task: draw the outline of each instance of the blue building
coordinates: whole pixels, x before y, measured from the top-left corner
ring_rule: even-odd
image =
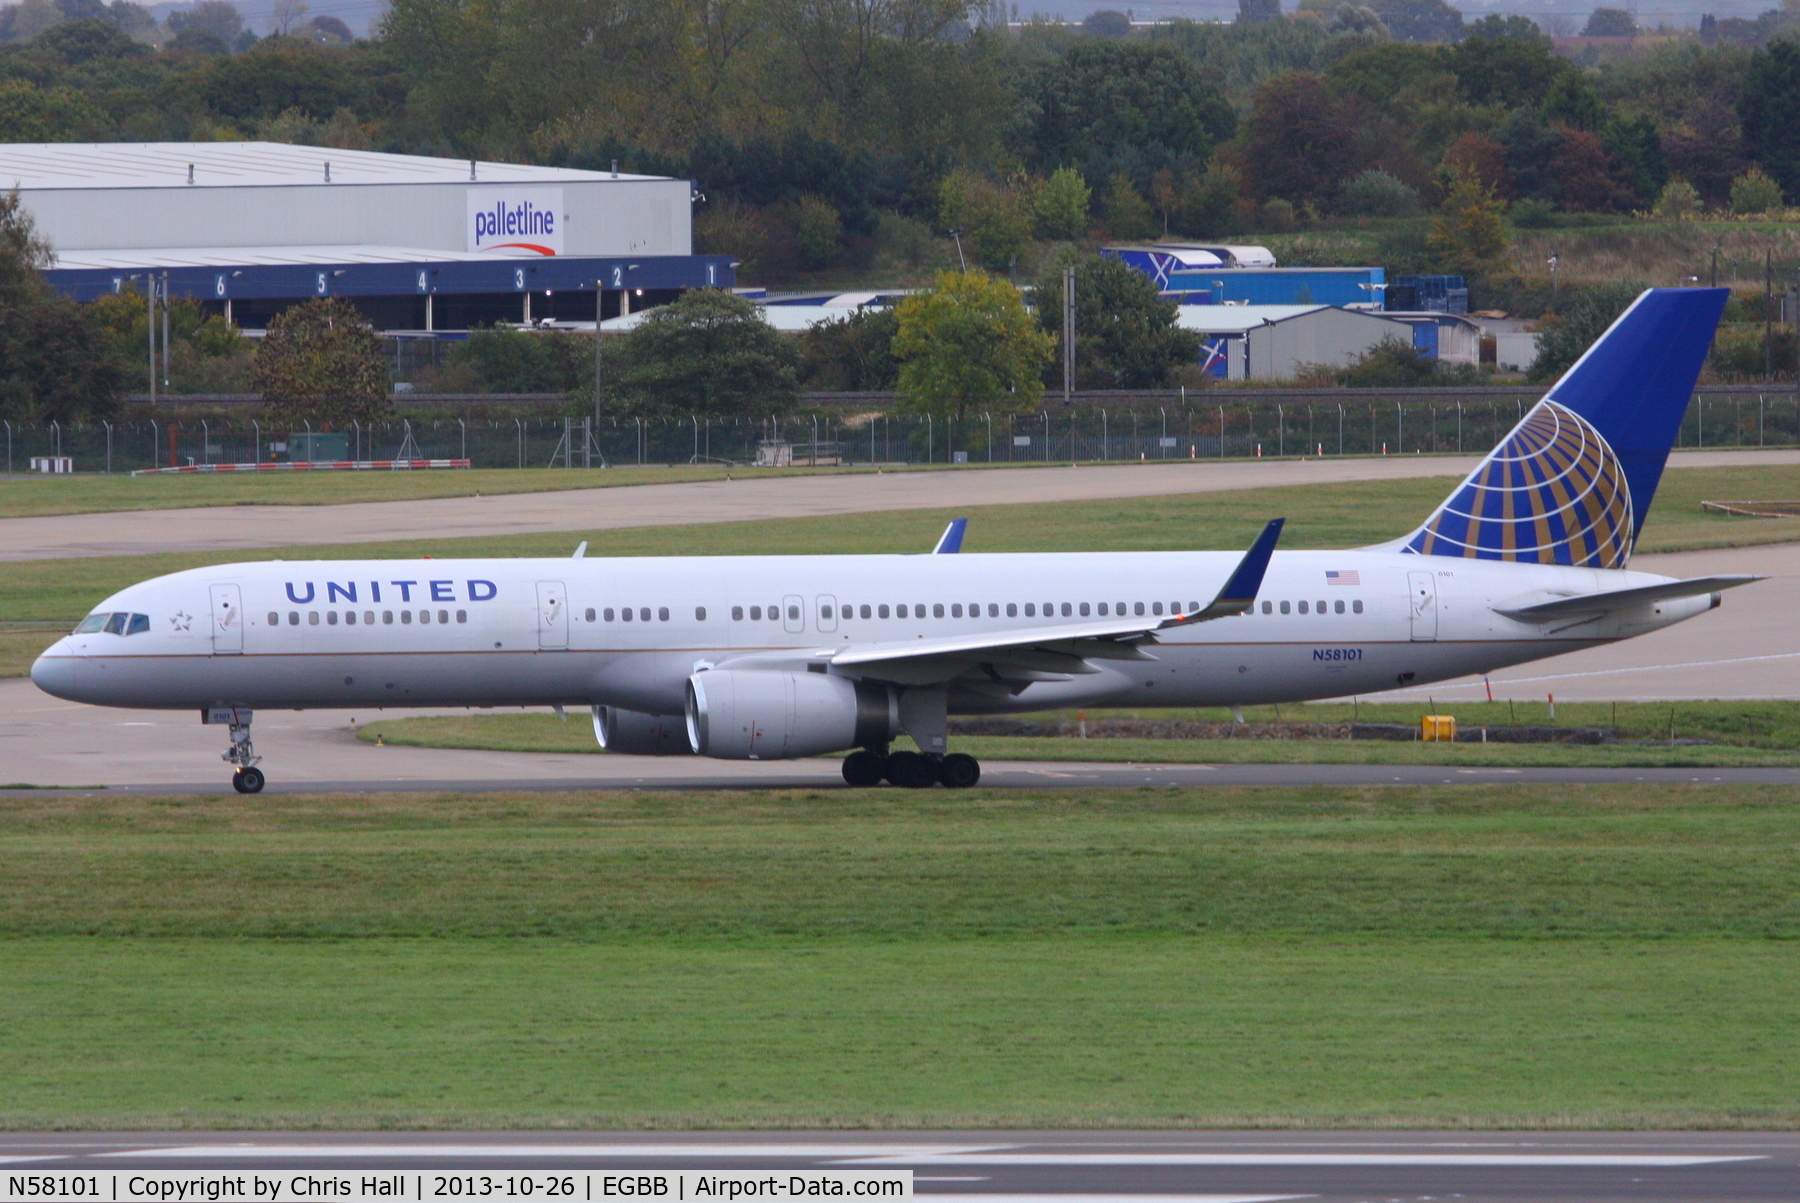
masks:
[[[1147,274],[1163,295],[1182,304],[1299,305],[1381,308],[1386,279],[1383,267],[1283,268],[1275,265],[1273,256],[1261,247],[1201,246],[1189,244],[1162,244],[1150,246],[1106,247],[1099,252]]]

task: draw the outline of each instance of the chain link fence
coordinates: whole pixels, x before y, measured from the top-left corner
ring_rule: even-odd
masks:
[[[289,458],[372,460],[461,458],[482,469],[688,464],[814,466],[874,464],[1074,462],[1480,453],[1492,448],[1537,400],[1537,391],[1482,390],[1428,395],[1296,390],[1255,396],[1141,394],[1023,414],[969,413],[959,420],[888,413],[891,398],[867,397],[860,407],[834,397],[835,408],[793,418],[569,421],[558,418],[397,420],[330,431],[270,429],[256,419],[149,421],[73,425],[3,423],[7,473],[34,471],[32,460],[63,461],[77,472],[120,472],[175,465],[273,462]],[[1678,440],[1680,447],[1800,446],[1800,404],[1793,393],[1733,387],[1701,390],[1689,405]]]

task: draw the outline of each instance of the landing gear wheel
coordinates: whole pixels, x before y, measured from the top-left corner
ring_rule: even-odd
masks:
[[[978,762],[974,757],[959,753],[945,755],[938,767],[938,777],[943,785],[950,788],[970,788],[979,782],[981,770]]]
[[[928,788],[938,781],[938,768],[934,762],[921,753],[901,751],[890,754],[886,768],[886,777],[892,784],[906,788]]]
[[[232,780],[233,788],[238,792],[244,794],[255,794],[261,792],[265,784],[265,776],[262,771],[254,767],[246,767],[235,772]]]
[[[854,787],[870,787],[880,785],[886,775],[887,765],[885,759],[877,753],[866,749],[860,749],[847,755],[842,764],[842,775],[847,784]]]

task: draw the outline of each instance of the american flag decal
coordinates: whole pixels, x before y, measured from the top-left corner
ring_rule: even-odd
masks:
[[[1360,574],[1358,570],[1326,570],[1325,574],[1328,585],[1360,587]]]

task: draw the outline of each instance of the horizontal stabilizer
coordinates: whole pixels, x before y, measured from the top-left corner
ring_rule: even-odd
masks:
[[[1722,575],[1667,582],[1662,584],[1561,598],[1516,608],[1495,607],[1498,613],[1523,621],[1537,622],[1582,615],[1601,614],[1667,600],[1708,594],[1766,579],[1756,575]]]

